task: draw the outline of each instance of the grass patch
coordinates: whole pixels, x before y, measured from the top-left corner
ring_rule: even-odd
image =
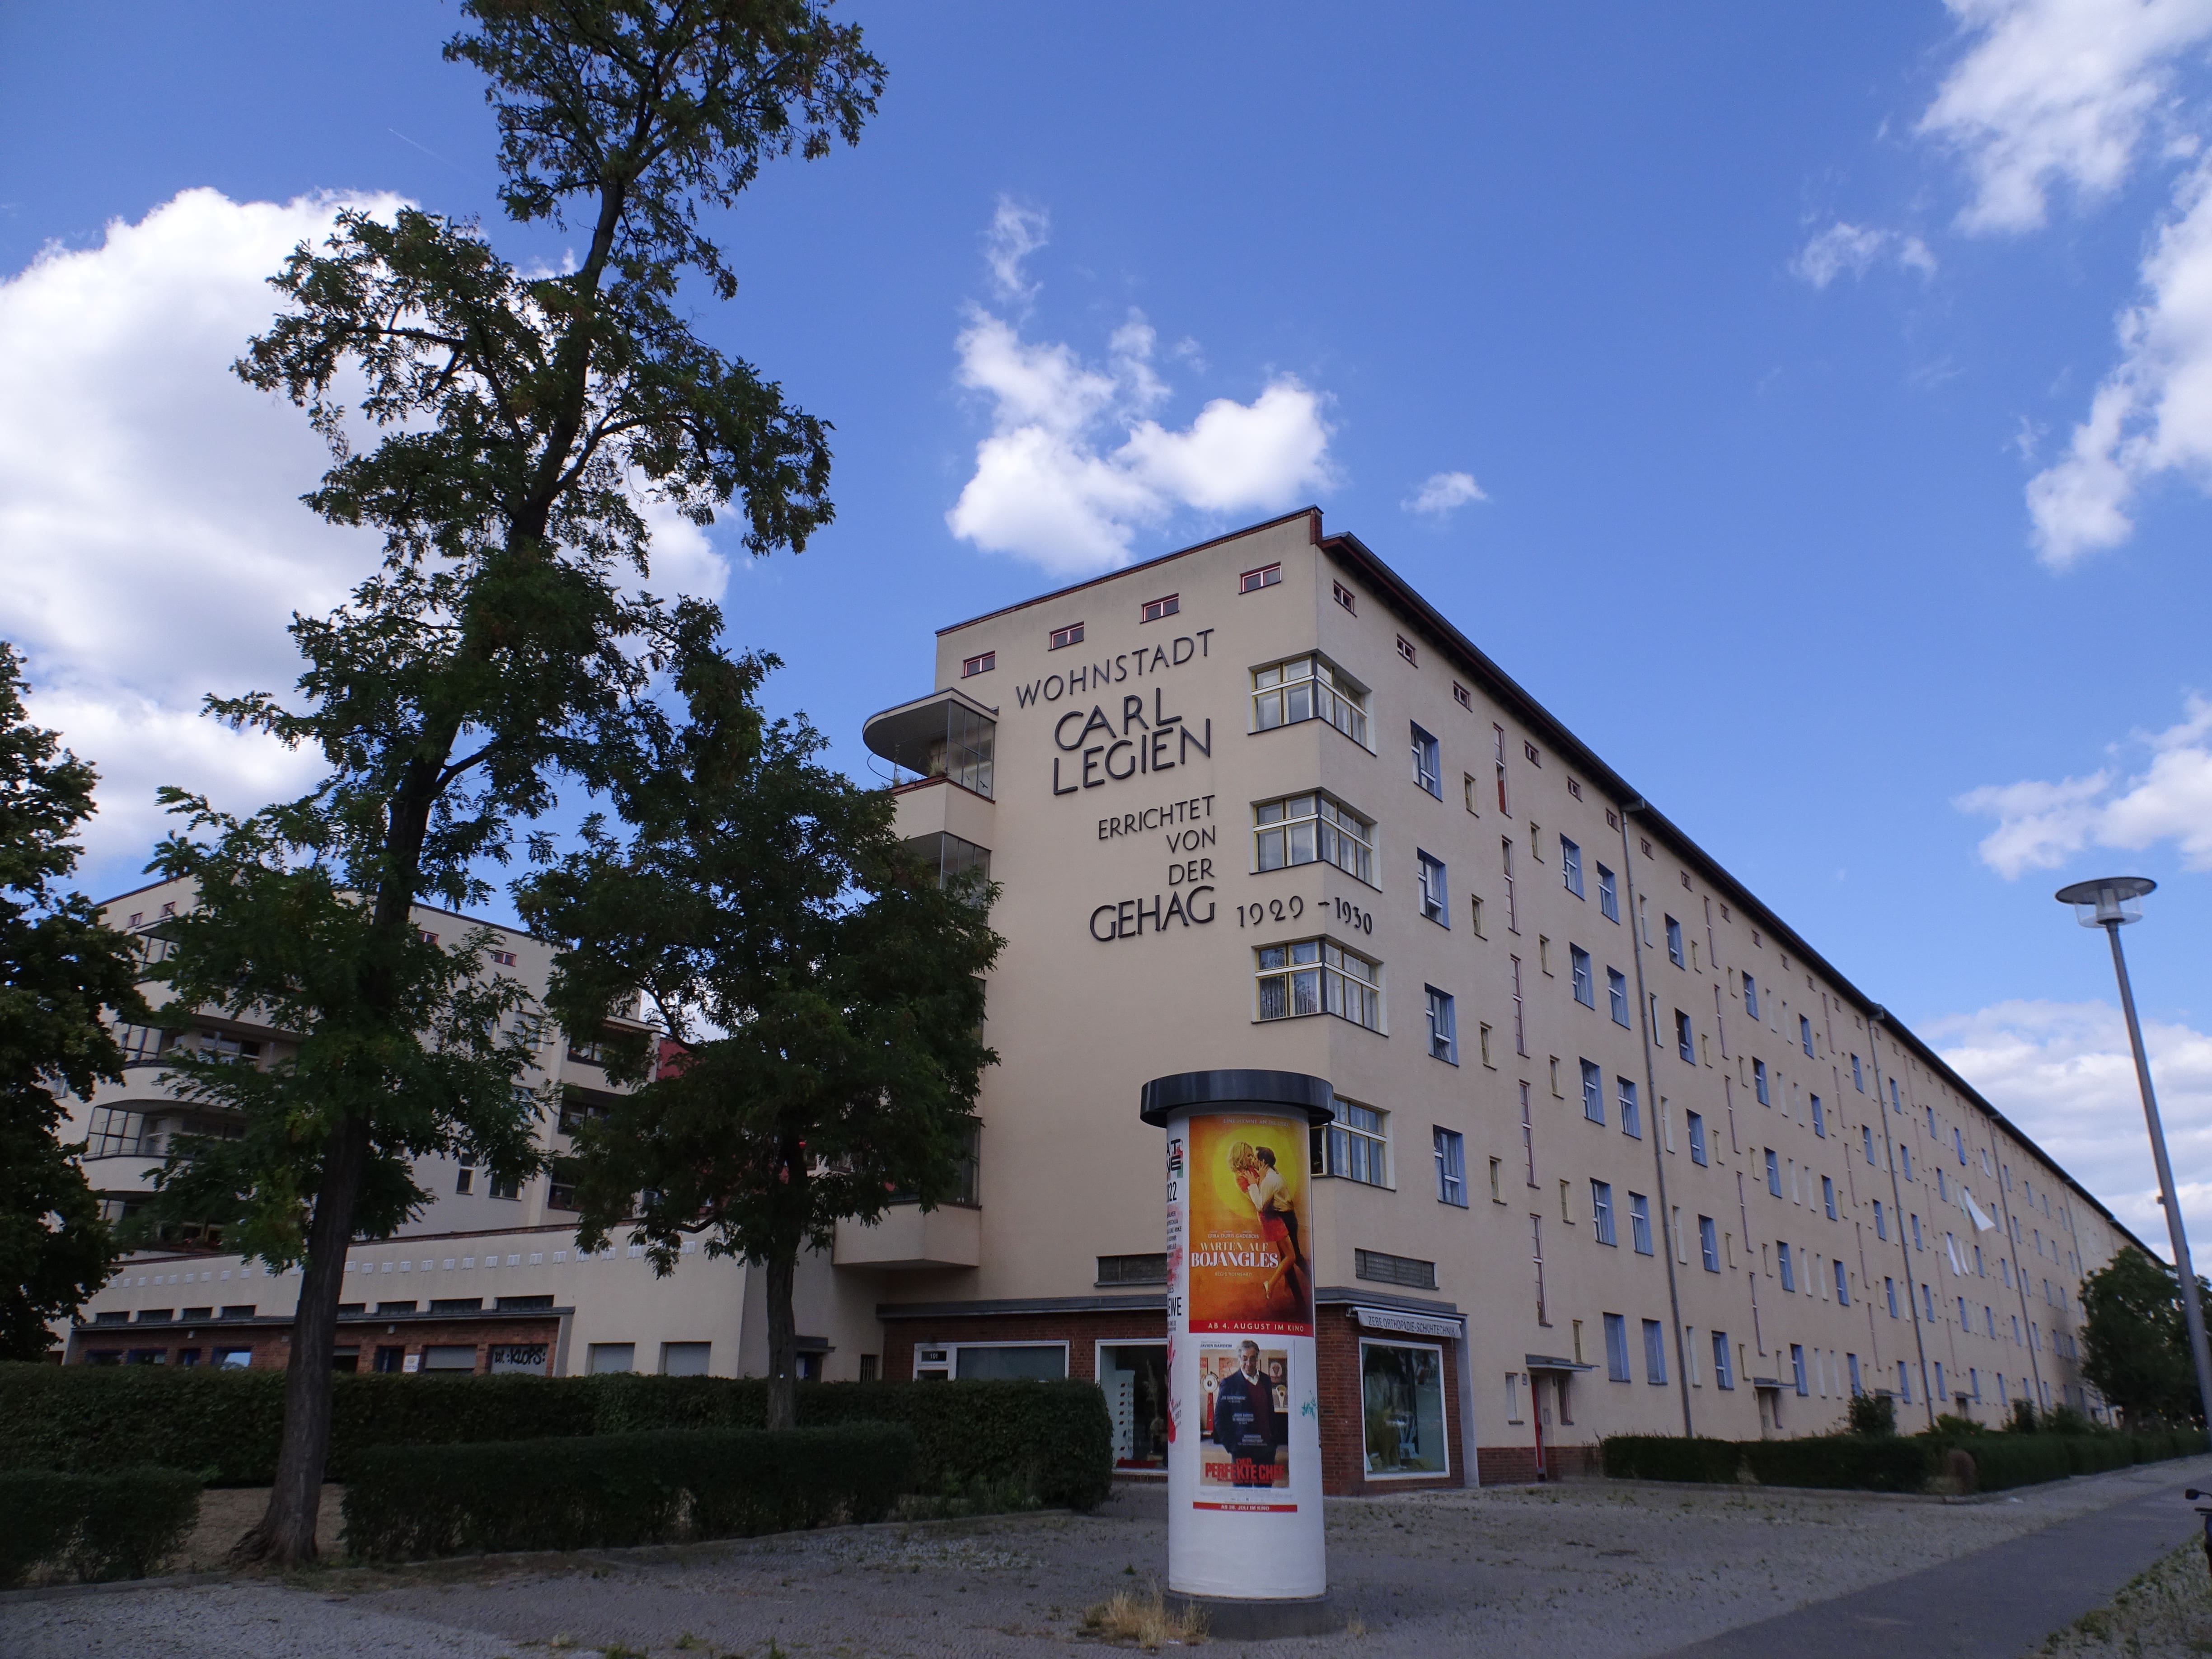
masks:
[[[2201,1540],[2193,1540],[2129,1582],[2109,1605],[2091,1611],[2046,1639],[2039,1652],[2054,1659],[2146,1659],[2149,1656],[2212,1655],[2212,1579]]]
[[[1164,1645],[1193,1645],[1205,1639],[1204,1613],[1192,1609],[1175,1610],[1169,1608],[1158,1587],[1147,1592],[1117,1591],[1106,1601],[1086,1610],[1082,1621],[1082,1634],[1110,1643],[1132,1644],[1147,1652],[1156,1652]]]

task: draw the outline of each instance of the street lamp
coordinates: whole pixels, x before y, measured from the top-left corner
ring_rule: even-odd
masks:
[[[2155,890],[2155,882],[2142,877],[2114,877],[2074,884],[2056,893],[2056,899],[2074,907],[2080,926],[2103,928],[2108,934],[2173,1255],[2180,1280],[2186,1324],[2199,1392],[2209,1429],[2212,1429],[2212,1350],[2209,1350],[2204,1316],[2154,1090],[2119,933],[2121,926],[2142,920],[2141,898]]]

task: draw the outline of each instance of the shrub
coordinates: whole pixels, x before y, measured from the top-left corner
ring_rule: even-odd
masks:
[[[1834,1435],[1814,1437],[1742,1443],[1746,1462],[1754,1479],[1765,1485],[1916,1492],[1924,1486],[1933,1469],[1928,1443],[1913,1438]]]
[[[1735,1482],[1742,1462],[1742,1446],[1738,1443],[1700,1437],[1626,1435],[1608,1437],[1601,1442],[1604,1472],[1609,1478],[1670,1481],[1723,1484]]]
[[[272,1478],[283,1409],[282,1371],[0,1364],[0,1465],[94,1471],[157,1462],[202,1471],[213,1486],[264,1486]],[[623,1376],[562,1377],[340,1374],[334,1380],[331,1478],[349,1480],[358,1451],[380,1445],[447,1445],[685,1428],[758,1428],[765,1423],[766,1382],[758,1379]],[[797,1390],[800,1425],[830,1425],[862,1420],[905,1422],[920,1446],[916,1485],[933,1495],[1015,1492],[1022,1501],[1090,1510],[1112,1488],[1111,1427],[1102,1394],[1085,1382],[975,1381],[933,1383],[804,1383]]]
[[[1973,1461],[1976,1491],[1993,1492],[2066,1478],[2072,1471],[2065,1440],[2058,1436],[2038,1434],[1975,1435],[1963,1449]]]
[[[1872,1437],[1893,1435],[1896,1431],[1895,1400],[1888,1395],[1856,1394],[1849,1401],[1847,1419],[1850,1431],[1858,1435]]]
[[[0,1585],[14,1585],[32,1578],[89,1581],[147,1577],[178,1551],[198,1519],[201,1485],[196,1476],[173,1469],[143,1467],[124,1471],[88,1474],[37,1469],[0,1470]]]
[[[428,1447],[371,1447],[358,1450],[343,1504],[348,1550],[362,1559],[392,1560],[468,1553],[611,1547],[756,1534],[882,1517],[914,1480],[916,1437],[902,1425],[866,1423],[772,1433],[763,1430],[706,1429]]]

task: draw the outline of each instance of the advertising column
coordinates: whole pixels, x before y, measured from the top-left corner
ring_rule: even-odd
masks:
[[[1165,1130],[1168,1278],[1169,1589],[1206,1602],[1312,1602],[1326,1594],[1309,1173],[1310,1130],[1329,1121],[1332,1091],[1327,1080],[1298,1073],[1220,1071],[1175,1074],[1145,1085],[1143,1120]]]

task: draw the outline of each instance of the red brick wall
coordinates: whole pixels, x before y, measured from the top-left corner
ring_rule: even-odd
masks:
[[[541,1320],[394,1322],[388,1320],[342,1320],[337,1327],[337,1347],[359,1346],[358,1370],[370,1371],[379,1346],[399,1346],[408,1354],[420,1354],[425,1346],[471,1345],[477,1349],[476,1371],[488,1369],[489,1346],[544,1343],[547,1348],[546,1374],[550,1375],[557,1350],[558,1320],[550,1316]],[[289,1364],[289,1328],[263,1326],[226,1328],[218,1322],[207,1325],[92,1327],[79,1332],[71,1349],[74,1363],[87,1363],[92,1352],[161,1350],[165,1363],[174,1364],[179,1349],[198,1348],[200,1364],[210,1364],[216,1350],[246,1347],[253,1351],[250,1369],[282,1369]]]
[[[1318,1310],[1316,1347],[1321,1401],[1321,1434],[1325,1493],[1332,1495],[1376,1493],[1458,1486],[1468,1484],[1462,1462],[1456,1342],[1438,1339],[1434,1345],[1442,1350],[1446,1439],[1450,1449],[1450,1474],[1424,1478],[1393,1477],[1369,1480],[1365,1474],[1364,1430],[1359,1355],[1360,1325],[1346,1308],[1325,1305]],[[1415,1337],[1391,1339],[1419,1343],[1425,1340]]]
[[[1115,1340],[1165,1340],[1165,1310],[1137,1310],[997,1316],[966,1316],[941,1319],[893,1319],[885,1321],[883,1375],[886,1380],[911,1381],[914,1376],[914,1352],[917,1341],[1067,1342],[1070,1377],[1095,1381],[1096,1342]]]
[[[1478,1447],[1477,1453],[1479,1475],[1483,1486],[1533,1484],[1538,1480],[1534,1443],[1516,1446]],[[1601,1472],[1601,1461],[1595,1446],[1576,1444],[1562,1446],[1547,1444],[1546,1449],[1547,1478],[1553,1480],[1596,1475]]]

